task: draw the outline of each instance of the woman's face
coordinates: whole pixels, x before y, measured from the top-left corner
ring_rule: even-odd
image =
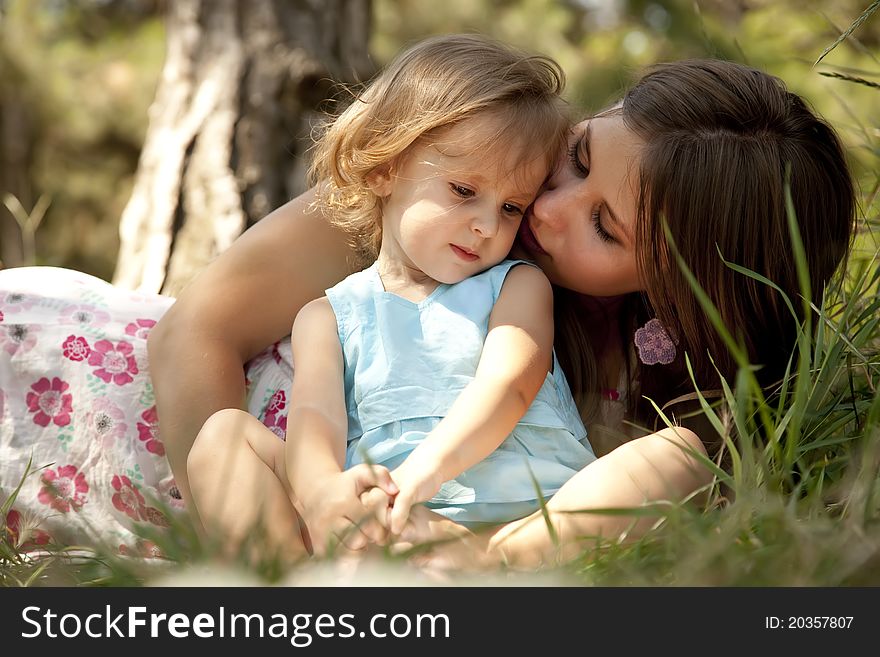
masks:
[[[614,296],[643,289],[637,271],[634,238],[637,204],[639,163],[644,142],[625,126],[620,115],[613,113],[584,121],[574,127],[568,151],[536,200],[519,229],[519,242],[554,284],[591,296]]]

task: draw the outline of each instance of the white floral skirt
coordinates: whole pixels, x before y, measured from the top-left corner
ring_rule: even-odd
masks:
[[[16,494],[5,518],[7,536],[23,549],[39,549],[46,544],[99,546],[128,554],[157,555],[157,546],[139,536],[138,527],[168,528],[170,515],[183,508],[162,444],[147,359],[146,336],[174,299],[126,291],[78,271],[45,267],[0,270],[0,505]],[[286,428],[287,396],[292,375],[289,341],[273,345],[247,365],[248,409],[282,438]],[[32,473],[25,477],[30,462]]]

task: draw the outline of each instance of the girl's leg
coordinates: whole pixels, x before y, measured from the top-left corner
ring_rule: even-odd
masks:
[[[569,513],[594,508],[630,508],[661,501],[680,502],[712,482],[712,475],[692,454],[707,454],[697,434],[683,428],[667,429],[629,442],[593,462],[569,480],[546,505],[558,537],[558,547],[552,540],[543,517],[539,512],[503,527],[489,542],[490,554],[516,567],[535,567],[548,562],[570,559],[594,543],[596,537],[615,540],[625,534],[628,539],[635,539],[645,534],[660,516],[640,516]]]
[[[305,530],[290,500],[290,489],[284,465],[284,442],[252,415],[238,409],[226,409],[217,412],[208,419],[196,438],[187,461],[187,467],[193,500],[208,538],[217,538],[223,541],[223,552],[231,557],[237,555],[248,539],[254,538],[255,544],[248,547],[264,555],[275,554],[286,560],[299,558],[307,554],[304,539]]]

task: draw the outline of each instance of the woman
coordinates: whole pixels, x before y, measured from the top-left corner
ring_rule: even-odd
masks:
[[[548,504],[560,539],[576,551],[575,536],[637,536],[654,521],[642,517],[634,528],[629,517],[560,513],[570,509],[635,506],[647,501],[684,499],[712,481],[697,457],[717,455],[717,434],[698,423],[654,432],[656,415],[646,397],[661,407],[694,391],[683,364],[687,352],[700,390],[717,389],[719,373],[731,382],[737,367],[695,298],[672,254],[677,250],[728,326],[737,328],[764,385],[777,381],[795,345],[794,321],[777,291],[728,269],[718,255],[772,279],[790,298],[799,294],[785,216],[785,182],[790,169],[791,194],[807,257],[815,303],[849,246],[854,210],[853,188],[840,143],[832,130],[774,77],[730,62],[678,62],[653,69],[627,93],[620,105],[574,128],[568,150],[522,226],[520,247],[541,266],[557,290],[557,346],[569,380],[586,416],[596,454],[608,452],[571,479]],[[246,233],[189,286],[149,335],[149,358],[165,447],[183,499],[190,499],[185,466],[192,442],[206,421],[218,410],[241,407],[245,396],[245,363],[288,332],[298,309],[365,263],[361,252],[323,217],[310,211],[310,192],[275,211]],[[492,538],[491,547],[511,562],[527,564],[554,556],[555,549],[541,517],[530,517],[504,528]],[[255,443],[266,468],[256,480],[271,487],[279,441],[269,432]],[[624,443],[622,419],[647,427]],[[261,488],[265,500],[279,499],[283,491]],[[365,490],[376,482],[365,479],[353,483]],[[296,530],[294,518],[281,534]]]

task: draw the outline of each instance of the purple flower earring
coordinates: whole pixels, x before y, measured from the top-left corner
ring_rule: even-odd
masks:
[[[652,318],[642,327],[636,330],[634,337],[634,342],[638,352],[639,359],[643,364],[650,365],[662,364],[667,365],[675,361],[677,340],[672,337],[660,321],[656,318]]]

